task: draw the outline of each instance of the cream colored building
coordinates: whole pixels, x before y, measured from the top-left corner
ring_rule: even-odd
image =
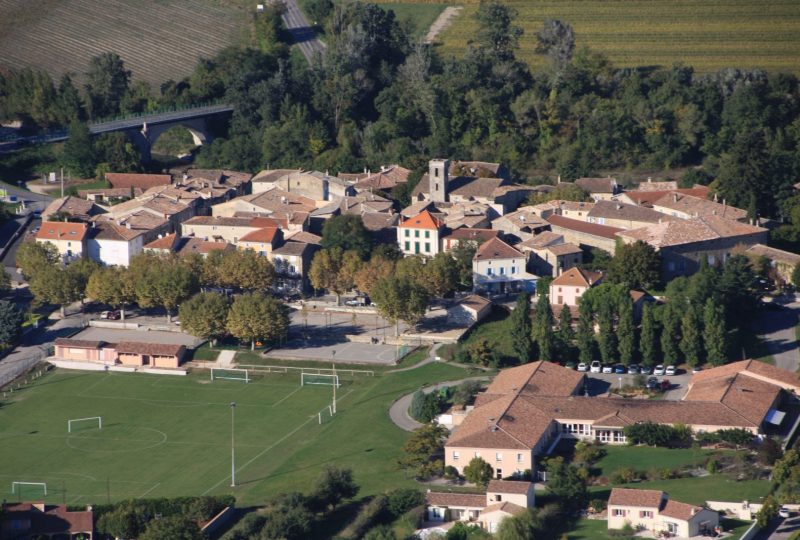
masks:
[[[600,273],[573,267],[564,272],[550,283],[549,297],[551,304],[573,306],[577,306],[580,297],[590,288],[599,284],[603,277]]]
[[[498,529],[501,522],[507,517],[517,515],[535,506],[534,487],[532,483],[523,481],[491,480],[488,485],[485,494],[469,494],[446,492],[437,492],[427,491],[426,496],[426,522],[441,523],[456,521],[462,521],[471,523],[479,526],[490,533],[495,533]]]
[[[485,242],[478,247],[472,261],[473,279],[473,290],[477,292],[485,292],[489,294],[498,294],[519,292],[525,290],[531,292],[535,289],[536,276],[528,273],[526,268],[527,258],[523,253],[496,237]]]
[[[609,497],[607,509],[609,529],[621,529],[627,525],[637,529],[643,529],[655,534],[666,532],[677,538],[689,538],[697,536],[706,531],[713,531],[719,524],[719,513],[702,507],[671,500],[666,492],[655,490],[613,488]]]
[[[86,223],[56,222],[43,221],[36,235],[36,243],[49,243],[54,246],[62,258],[73,258],[83,256],[85,250],[88,227]]]
[[[441,250],[441,237],[444,226],[441,220],[432,215],[427,209],[417,215],[401,221],[397,228],[397,240],[399,248],[405,255],[423,255],[433,257]]]

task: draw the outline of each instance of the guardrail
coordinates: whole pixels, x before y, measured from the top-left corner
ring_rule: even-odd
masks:
[[[31,357],[20,361],[15,361],[11,368],[11,371],[3,375],[0,375],[0,387],[4,392],[9,390],[13,393],[14,387],[11,383],[23,376],[32,368],[37,364],[43,361],[47,356],[45,351],[40,350],[37,355]],[[17,385],[18,389],[22,383],[18,383]]]

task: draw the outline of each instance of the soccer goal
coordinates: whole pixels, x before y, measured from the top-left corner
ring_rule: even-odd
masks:
[[[327,406],[318,412],[318,420],[319,424],[327,423],[332,420],[333,416],[332,408],[331,406]]]
[[[211,381],[218,380],[216,379],[225,380],[243,381],[248,384],[251,380],[249,370],[238,368],[211,368]]]
[[[47,497],[47,484],[40,482],[31,482],[14,481],[12,484],[12,494],[22,493],[22,486],[38,486],[43,488],[43,494]]]
[[[102,429],[102,417],[98,416],[99,417],[92,417],[73,419],[68,420],[68,433],[73,433],[73,424],[78,423],[89,422],[93,427],[96,423],[97,429]]]
[[[301,375],[301,386],[312,385],[319,385],[341,387],[338,375],[330,374],[316,374],[303,372]]]

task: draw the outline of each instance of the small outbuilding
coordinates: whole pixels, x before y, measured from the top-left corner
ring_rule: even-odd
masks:
[[[492,303],[489,299],[473,294],[461,299],[450,307],[447,311],[447,320],[448,324],[462,326],[466,326],[474,324],[480,321],[490,312]]]

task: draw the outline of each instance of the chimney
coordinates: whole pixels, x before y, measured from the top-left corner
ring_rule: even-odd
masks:
[[[678,195],[677,193],[673,193],[673,199],[676,204],[678,201]]]
[[[126,222],[126,227],[129,231],[132,227],[130,222]]]
[[[622,209],[622,205],[618,203],[616,206],[616,208],[618,211]]]
[[[557,184],[560,184],[561,182],[561,177],[559,174],[557,177]]]
[[[184,182],[188,180],[188,175],[186,171],[184,171],[182,177]]]
[[[648,177],[647,180],[648,183],[651,183],[652,181],[652,177]]]
[[[714,202],[718,202],[718,194],[716,193],[714,193]]]

